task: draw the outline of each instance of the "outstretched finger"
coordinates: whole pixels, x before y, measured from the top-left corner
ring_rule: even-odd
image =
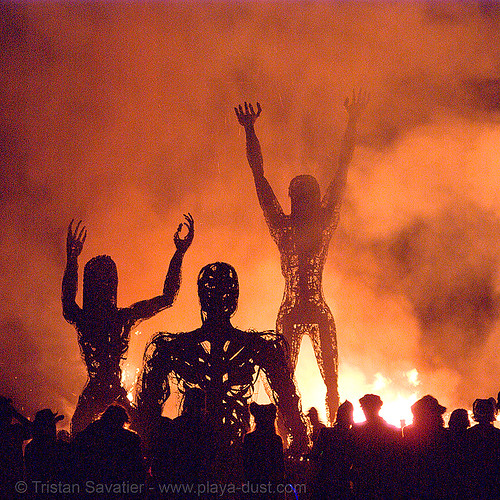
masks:
[[[80,241],[81,241],[83,234],[86,233],[86,229],[83,225],[76,239]]]
[[[87,231],[85,228],[85,231],[83,235],[83,237],[81,241],[82,246],[85,242],[87,235]]]
[[[250,112],[253,116],[255,113],[253,107],[254,106],[250,103],[249,106]]]
[[[245,107],[245,113],[248,114],[249,110],[248,103],[246,102],[244,103]]]
[[[191,214],[189,213],[187,214],[183,214],[188,223],[189,227],[193,226],[194,224],[194,220]]]
[[[72,236],[73,232],[73,225],[74,219],[72,219],[68,226],[67,232],[67,236],[69,237]]]
[[[77,224],[72,235],[73,239],[76,239],[79,232],[79,231],[82,221],[80,220]]]
[[[257,115],[255,116],[259,117],[260,115],[262,110],[261,106],[259,102],[256,103],[257,107]]]

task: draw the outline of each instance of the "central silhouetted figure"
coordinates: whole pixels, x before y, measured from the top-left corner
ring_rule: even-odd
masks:
[[[83,281],[83,308],[77,305],[76,300],[78,277],[78,257],[82,250],[86,237],[86,230],[79,222],[74,230],[71,222],[68,228],[67,239],[67,263],[62,286],[63,317],[76,328],[82,356],[88,371],[88,381],[79,399],[71,424],[71,428],[73,435],[83,430],[111,404],[117,402],[129,411],[133,410],[128,399],[126,390],[122,387],[120,363],[128,349],[131,329],[141,321],[148,319],[172,305],[179,290],[183,257],[192,242],[194,234],[194,220],[189,213],[185,218],[187,222],[179,224],[174,236],[176,251],[171,259],[164,285],[163,294],[148,300],[141,301],[125,308],[117,308],[117,290],[118,280],[116,266],[113,260],[107,255],[101,255],[93,258],[85,265]],[[179,237],[183,226],[187,226],[188,232],[184,238]]]
[[[250,103],[234,108],[239,122],[244,128],[246,133],[247,158],[252,171],[259,201],[272,236],[280,252],[282,273],[285,279],[285,289],[277,320],[276,331],[283,335],[290,346],[290,364],[293,374],[295,370],[303,334],[308,334],[311,339],[319,369],[327,389],[326,404],[330,424],[334,417],[339,404],[338,385],[338,359],[336,330],[333,316],[324,298],[322,286],[322,276],[330,240],[338,222],[341,203],[346,183],[348,167],[352,157],[355,144],[357,121],[367,103],[367,95],[361,92],[344,102],[348,115],[348,122],[337,159],[330,167],[332,171],[332,180],[322,200],[318,181],[310,175],[300,175],[292,179],[289,188],[291,203],[291,215],[285,215],[281,206],[264,174],[263,161],[260,145],[253,126],[262,111],[259,102],[255,111]]]
[[[81,483],[80,492],[88,494],[81,497],[86,498],[98,498],[97,489],[92,493],[86,486],[108,485],[109,496],[102,496],[108,499],[115,498],[120,499],[127,498],[134,499],[143,498],[142,495],[123,494],[125,489],[118,493],[115,485],[131,483],[140,486],[147,477],[141,450],[141,440],[139,436],[125,427],[129,420],[129,416],[122,406],[113,404],[109,406],[99,418],[93,422],[83,431],[76,435],[71,445],[72,469],[73,479]]]
[[[352,430],[353,453],[352,474],[355,498],[362,500],[387,500],[399,498],[399,475],[401,436],[401,430],[387,423],[379,414],[383,403],[380,397],[374,394],[366,394],[359,401],[364,414],[366,418],[365,422],[354,424]]]
[[[253,392],[255,381],[260,369],[265,373],[276,404],[284,417],[285,423],[293,439],[292,445],[297,452],[304,452],[307,446],[307,431],[301,416],[298,397],[283,349],[282,340],[273,332],[242,331],[232,326],[231,319],[237,308],[239,292],[239,284],[235,269],[227,263],[218,262],[205,266],[200,272],[198,279],[198,291],[201,309],[202,325],[197,330],[181,333],[158,333],[146,348],[145,360],[138,397],[138,415],[143,434],[146,438],[161,420],[162,407],[171,394],[169,379],[171,375],[176,380],[180,391],[184,393],[194,387],[205,392],[205,430],[210,436],[206,454],[211,470],[207,472],[209,480],[233,483],[237,478],[238,466],[238,450],[249,424],[248,402]]]
[[[284,485],[285,472],[282,440],[276,433],[275,427],[276,413],[276,408],[275,404],[262,405],[252,402],[249,408],[255,420],[255,427],[254,431],[247,433],[244,438],[243,451],[244,476],[248,484],[248,492],[244,498],[250,500],[276,500],[285,496],[279,495],[279,487]]]

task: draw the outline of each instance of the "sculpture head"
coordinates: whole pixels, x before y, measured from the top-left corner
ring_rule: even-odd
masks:
[[[231,265],[221,262],[216,262],[203,267],[200,272],[198,278],[198,291],[202,315],[203,319],[212,318],[229,318],[233,315],[237,308],[239,293],[239,286],[237,274],[235,270]]]
[[[106,255],[101,255],[93,258],[85,264],[83,280],[83,306],[84,310],[96,310],[108,306],[112,306],[116,307],[118,279],[116,265],[112,259]]]
[[[292,179],[289,186],[289,194],[291,201],[291,209],[292,215],[295,213],[299,213],[319,208],[321,204],[321,199],[320,188],[316,178],[310,175],[299,175]]]

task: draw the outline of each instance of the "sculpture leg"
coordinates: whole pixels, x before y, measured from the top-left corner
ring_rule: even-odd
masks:
[[[338,383],[338,354],[335,323],[333,319],[330,315],[326,315],[325,320],[318,323],[318,329],[311,332],[311,337],[317,363],[327,390],[326,397],[326,407],[329,424],[333,424],[339,404]]]
[[[283,336],[288,345],[289,351],[289,357],[288,361],[292,374],[294,374],[300,350],[300,346],[303,332],[295,327],[294,321],[291,317],[291,315],[279,315],[277,320],[276,329],[277,333]]]
[[[278,317],[276,328],[277,333],[282,335],[288,344],[289,352],[288,360],[290,372],[291,372],[296,386],[297,393],[299,393],[294,373],[297,363],[300,350],[300,346],[303,332],[295,327],[294,322],[289,316],[285,315]],[[277,418],[277,422],[278,434],[282,437],[285,447],[288,447],[289,443],[289,434],[282,415],[278,409]],[[272,401],[271,391],[267,384],[264,384],[267,393]]]
[[[92,379],[87,382],[87,383],[83,391],[78,400],[77,406],[73,415],[71,423],[71,433],[74,435],[82,431],[106,409],[106,405],[103,401],[103,397],[102,390],[96,382]]]
[[[83,430],[103,413],[110,404],[117,403],[122,405],[129,412],[131,408],[130,402],[127,398],[127,394],[125,390],[121,385],[120,380],[106,381],[98,383],[91,379],[88,382],[79,398],[71,423],[71,433],[74,435]]]

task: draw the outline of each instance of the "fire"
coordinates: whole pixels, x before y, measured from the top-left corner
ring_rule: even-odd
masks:
[[[127,390],[127,398],[130,402],[134,402],[134,394],[140,370],[140,368],[132,366],[130,363],[126,363],[122,370],[121,383],[123,387]]]
[[[384,403],[381,410],[380,415],[389,423],[396,426],[407,425],[412,422],[411,406],[421,396],[418,391],[419,381],[418,371],[414,368],[407,371],[399,373],[396,381],[379,372],[370,379],[358,368],[344,362],[340,364],[339,383],[340,401],[350,400],[354,406],[354,421],[359,422],[364,421],[365,418],[358,401],[364,394],[371,393],[379,395]],[[326,423],[326,414],[325,401],[326,389],[316,364],[313,350],[309,338],[305,336],[302,343],[301,352],[296,370],[296,379],[300,390],[303,410],[307,411],[312,406],[316,407],[322,420]]]

